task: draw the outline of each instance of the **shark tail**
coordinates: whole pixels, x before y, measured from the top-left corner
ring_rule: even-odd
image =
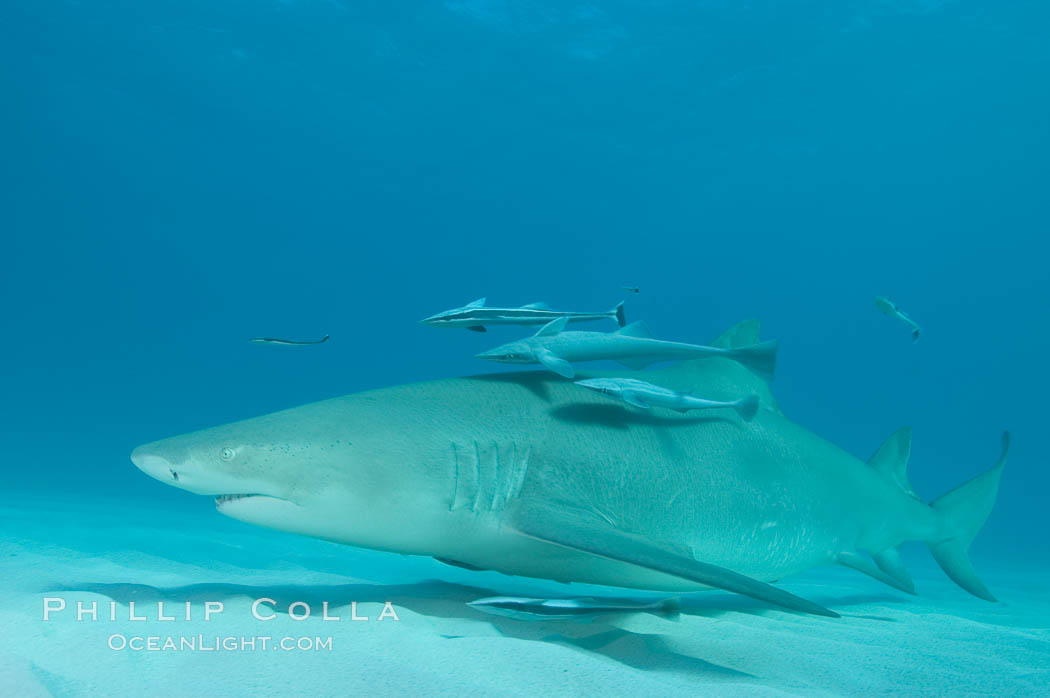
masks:
[[[725,350],[725,356],[737,361],[758,374],[768,379],[772,378],[775,371],[778,343],[778,339]]]
[[[621,328],[626,326],[626,320],[623,301],[622,301],[614,307],[610,312],[614,317],[616,321]]]
[[[995,503],[1002,472],[1011,441],[1010,432],[1004,432],[1002,438],[1002,451],[998,463],[987,471],[931,503],[931,507],[939,514],[939,532],[937,538],[927,542],[935,559],[948,576],[961,587],[977,597],[994,602],[995,598],[978,577],[968,556],[970,544],[985,523]]]

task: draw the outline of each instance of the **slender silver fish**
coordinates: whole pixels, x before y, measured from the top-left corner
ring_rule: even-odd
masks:
[[[289,340],[278,338],[262,337],[249,339],[249,341],[255,343],[299,346],[320,344],[326,342],[329,338],[330,335],[326,335],[322,338],[315,341],[301,341]]]
[[[442,312],[420,321],[424,324],[436,327],[461,327],[478,332],[486,332],[486,325],[544,325],[556,319],[565,318],[570,322],[591,321],[606,319],[615,320],[622,328],[626,323],[622,302],[609,311],[592,313],[553,310],[544,303],[533,303],[518,307],[485,307],[486,298],[481,298],[463,307]]]
[[[704,346],[653,339],[644,322],[637,322],[610,333],[572,331],[564,332],[566,318],[551,321],[532,337],[505,344],[475,356],[496,362],[520,364],[539,363],[546,368],[566,378],[574,378],[575,372],[571,362],[603,360],[612,360],[634,369],[640,369],[657,362],[713,357],[721,357],[735,360],[761,375],[771,377],[775,368],[777,341],[771,341],[729,348]]]
[[[885,297],[879,296],[875,296],[875,305],[883,314],[892,317],[896,317],[912,327],[912,341],[914,342],[918,340],[921,330],[918,324],[914,322],[911,318],[898,308],[895,303]]]
[[[676,617],[680,610],[680,600],[676,597],[657,599],[628,599],[588,597],[570,598],[542,599],[522,597],[487,597],[467,603],[473,608],[491,614],[522,620],[585,620],[596,615],[643,612]]]
[[[576,384],[639,408],[663,407],[682,413],[697,409],[728,408],[735,409],[744,421],[749,421],[754,418],[759,406],[759,397],[754,394],[732,401],[719,401],[700,398],[693,395],[664,388],[641,380],[626,378],[594,378],[576,381]]]

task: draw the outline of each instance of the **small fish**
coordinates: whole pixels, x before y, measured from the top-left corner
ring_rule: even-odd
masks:
[[[640,287],[636,287],[624,286],[623,285],[622,290],[636,294],[640,293]]]
[[[298,341],[267,337],[253,338],[249,339],[249,342],[267,344],[285,345],[300,346],[321,344],[328,340],[330,335],[326,335],[322,338],[315,341]]]
[[[683,413],[696,409],[723,408],[734,408],[744,421],[751,421],[757,412],[759,405],[758,397],[753,394],[734,401],[717,401],[704,399],[658,386],[641,380],[625,378],[597,378],[576,381],[577,384],[639,408],[663,407]]]
[[[775,369],[777,342],[771,341],[730,348],[704,346],[653,339],[644,322],[637,322],[610,333],[578,331],[564,332],[567,318],[560,318],[547,324],[531,337],[506,344],[476,355],[478,358],[504,363],[522,364],[539,363],[549,370],[569,379],[575,378],[575,371],[572,362],[604,360],[613,360],[633,369],[639,369],[656,362],[716,357],[721,357],[735,360],[762,376],[771,377]]]
[[[627,613],[643,612],[673,617],[677,617],[680,610],[680,600],[676,597],[655,600],[645,599],[634,600],[629,599],[584,597],[576,598],[542,599],[522,597],[487,597],[467,603],[471,607],[484,612],[520,620],[578,620],[602,614]]]
[[[442,312],[420,321],[424,324],[436,327],[464,327],[469,330],[480,332],[487,331],[485,325],[544,325],[556,319],[565,318],[571,322],[590,321],[608,319],[616,321],[621,327],[626,324],[623,301],[607,312],[588,313],[553,310],[544,303],[537,302],[519,307],[508,307],[502,308],[485,306],[486,298],[481,298],[463,307]]]
[[[898,318],[913,328],[912,337],[913,342],[917,341],[920,335],[921,329],[913,320],[896,306],[892,301],[885,297],[879,296],[875,296],[875,306],[885,315]]]

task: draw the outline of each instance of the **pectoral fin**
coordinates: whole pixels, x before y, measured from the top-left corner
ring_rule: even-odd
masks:
[[[617,359],[616,362],[629,368],[636,370],[640,370],[659,360],[646,357],[626,357]]]
[[[599,517],[570,506],[522,501],[509,522],[512,528],[526,536],[563,547],[660,572],[705,585],[744,595],[791,610],[830,617],[839,617],[837,613],[771,585],[721,567],[695,560],[689,551],[658,543],[619,529]]]
[[[468,326],[466,329],[476,332],[485,332],[487,331],[485,327],[480,325],[475,325],[477,326]]]
[[[621,396],[622,400],[628,404],[639,408],[648,409],[651,407],[644,400],[634,393],[630,391],[622,391]]]
[[[536,358],[545,368],[566,378],[573,379],[575,374],[574,369],[570,363],[564,359],[558,357],[549,350],[536,351]]]

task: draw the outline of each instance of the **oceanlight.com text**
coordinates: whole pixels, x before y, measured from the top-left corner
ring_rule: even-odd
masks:
[[[332,637],[286,636],[282,637],[264,636],[206,636],[201,634],[180,636],[146,636],[114,634],[107,639],[108,648],[117,651],[148,652],[174,651],[179,652],[233,652],[276,651],[293,652],[332,651],[333,647]]]

